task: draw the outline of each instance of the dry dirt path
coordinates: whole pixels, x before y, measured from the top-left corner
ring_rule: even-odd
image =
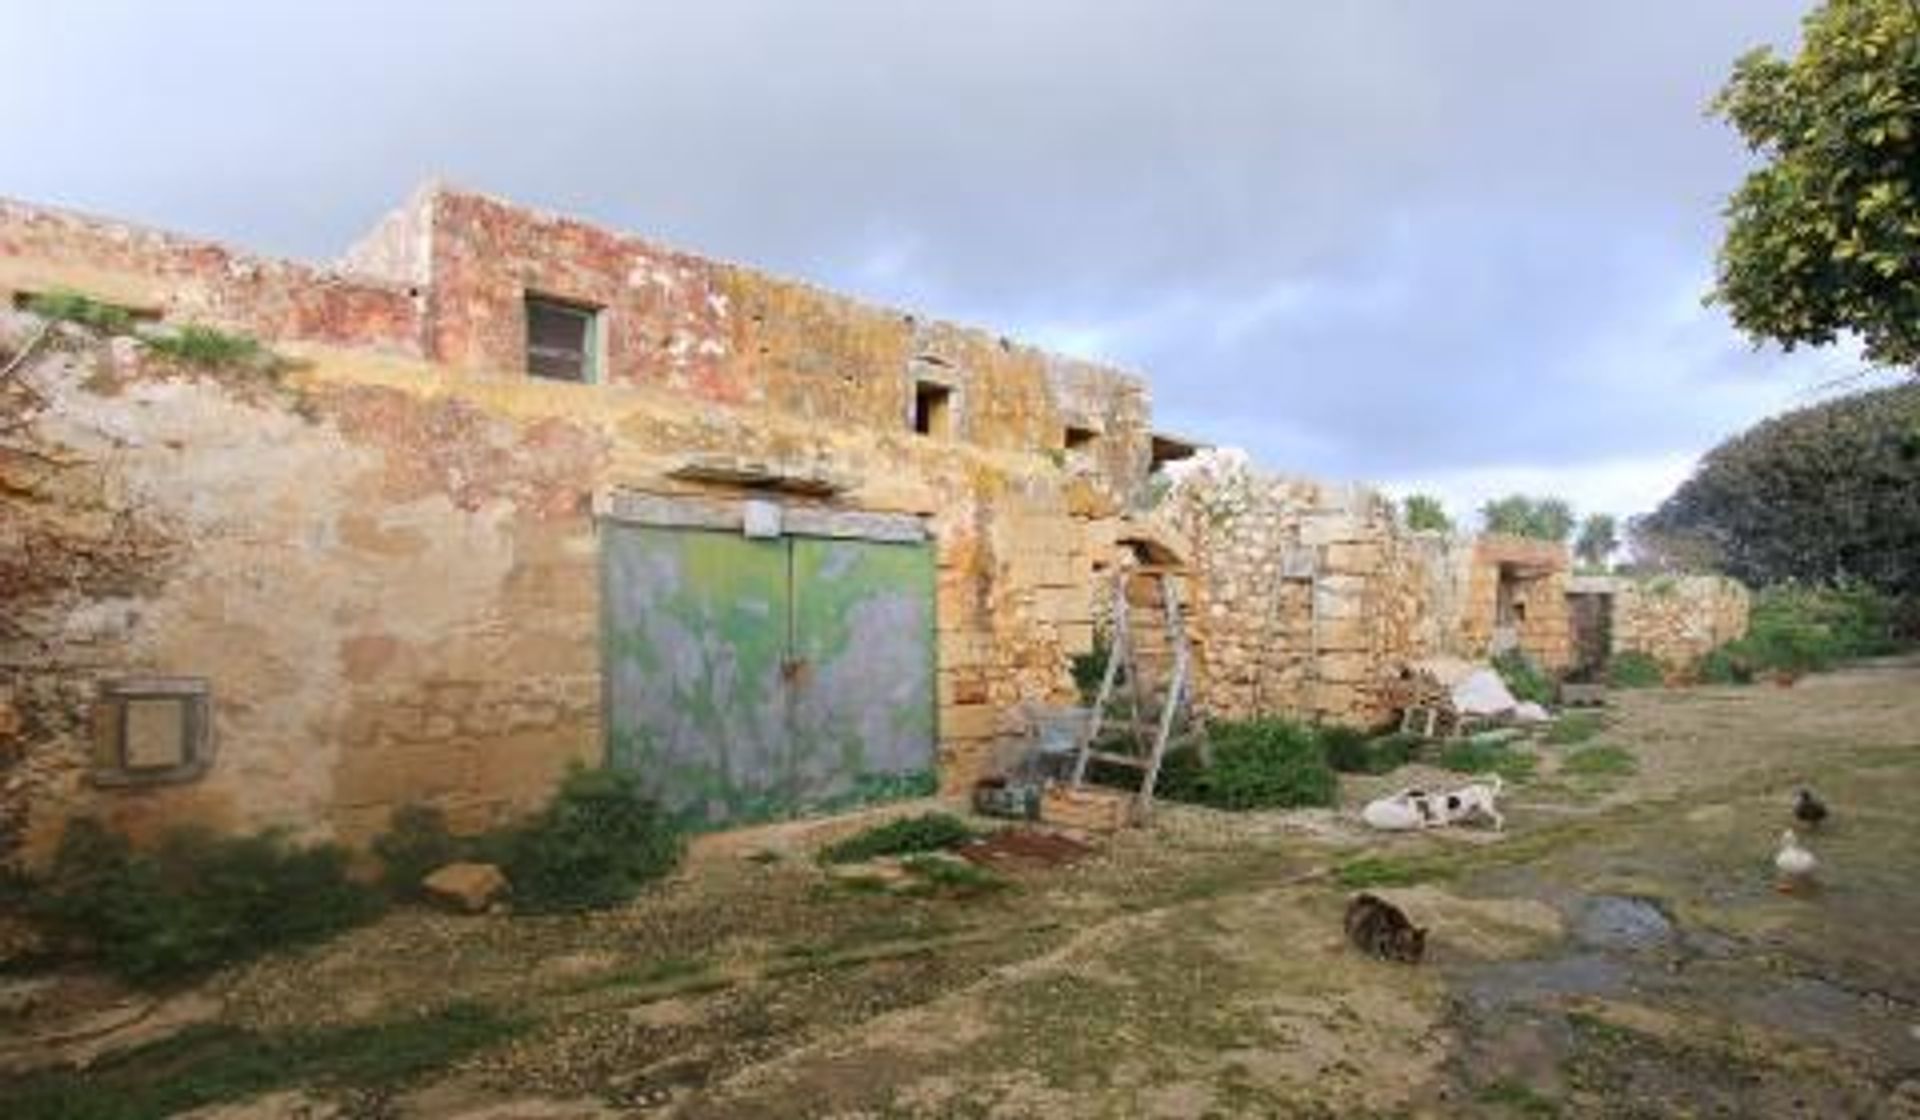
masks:
[[[622,912],[577,919],[468,919],[404,913],[309,953],[264,961],[216,978],[195,995],[219,999],[223,1023],[261,1033],[384,1022],[463,999],[516,1015],[526,1029],[419,1083],[379,1091],[280,1093],[218,1116],[1130,1117],[1271,1116],[1920,1116],[1920,662],[1889,662],[1810,679],[1796,687],[1665,691],[1621,695],[1595,739],[1574,747],[1541,746],[1538,777],[1513,791],[1507,833],[1468,830],[1386,838],[1361,833],[1347,812],[1231,815],[1175,808],[1076,866],[1019,873],[1013,889],[963,897],[870,893],[825,882],[804,849],[837,826],[708,844],[680,879]],[[1417,969],[1374,962],[1346,950],[1337,932],[1345,899],[1362,873],[1433,930],[1429,962]],[[1820,893],[1789,898],[1771,890],[1770,857],[1792,787],[1805,781],[1829,797],[1836,817],[1813,841],[1826,866]],[[1625,748],[1637,772],[1589,775],[1561,762],[1598,744]],[[1347,782],[1346,807],[1411,775]]]

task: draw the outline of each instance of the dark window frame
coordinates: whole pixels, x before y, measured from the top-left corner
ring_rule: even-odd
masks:
[[[96,786],[121,787],[173,784],[195,780],[205,774],[213,762],[213,744],[210,682],[204,677],[138,676],[100,681],[94,714],[95,752],[91,781]],[[128,715],[133,702],[159,700],[181,704],[181,760],[174,764],[158,766],[137,765],[129,758]]]
[[[914,382],[909,421],[911,430],[917,434],[936,439],[950,440],[955,438],[957,430],[958,389],[950,383],[938,379],[916,378]]]
[[[526,291],[522,301],[524,326],[523,363],[528,376],[554,382],[580,384],[597,384],[603,380],[604,348],[603,308],[581,301],[552,296],[536,291]],[[536,342],[536,310],[552,315],[577,320],[581,330],[581,345],[578,350],[542,345]],[[553,361],[577,362],[578,376],[570,376],[555,372],[541,372],[540,363],[543,358]]]

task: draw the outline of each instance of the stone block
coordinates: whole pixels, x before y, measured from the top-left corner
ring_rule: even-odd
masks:
[[[956,704],[940,708],[938,715],[938,726],[941,739],[979,739],[990,738],[998,733],[1000,722],[998,709],[992,705],[980,704]]]
[[[503,872],[492,864],[462,862],[446,865],[429,874],[422,882],[422,889],[430,900],[445,907],[469,913],[482,913],[506,894],[509,884]]]

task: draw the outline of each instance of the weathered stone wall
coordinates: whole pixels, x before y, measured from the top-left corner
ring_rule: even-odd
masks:
[[[1140,379],[1107,368],[1053,355],[989,333],[873,307],[806,285],[655,245],[642,239],[467,192],[428,187],[350,253],[347,261],[398,283],[426,283],[431,357],[465,371],[517,378],[525,371],[525,298],[532,293],[603,310],[603,380],[610,385],[659,387],[709,402],[763,406],[791,416],[892,434],[909,426],[915,379],[938,381],[953,388],[951,440],[983,447],[1064,455],[1068,425],[1097,432],[1094,448],[1079,457],[1112,487],[1136,487],[1144,478],[1151,449],[1146,394]]]
[[[1424,606],[1419,552],[1396,526],[1392,504],[1370,490],[1262,475],[1233,453],[1208,453],[1182,466],[1157,514],[1176,526],[1191,543],[1196,584],[1192,629],[1199,648],[1198,700],[1208,714],[1234,719],[1272,711],[1356,725],[1375,724],[1389,715],[1382,688],[1401,663],[1418,652]]]
[[[1658,576],[1639,579],[1604,577],[1604,588],[1589,580],[1579,581],[1579,590],[1605,590],[1612,594],[1611,647],[1614,652],[1638,651],[1650,655],[1672,670],[1687,670],[1710,650],[1745,636],[1749,623],[1750,593],[1739,581],[1716,575]]]
[[[1557,671],[1568,667],[1572,658],[1570,617],[1566,600],[1571,557],[1565,544],[1491,533],[1474,539],[1466,602],[1462,616],[1459,651],[1471,657],[1485,657],[1497,651],[1507,629],[1519,648],[1544,668]],[[1516,614],[1504,627],[1499,617],[1500,585],[1506,581]]]
[[[34,452],[77,464],[40,483],[32,463],[8,458],[0,483],[35,495],[0,518],[0,540],[41,533],[112,555],[93,579],[11,602],[0,673],[21,725],[1,749],[0,808],[28,856],[44,856],[68,816],[95,813],[138,835],[181,820],[237,828],[277,823],[361,843],[403,802],[432,802],[474,828],[540,804],[569,761],[600,758],[596,493],[615,487],[688,495],[727,493],[668,478],[690,454],[751,451],[767,461],[827,466],[852,483],[846,506],[925,516],[937,546],[940,776],[955,791],[978,775],[1019,700],[1065,698],[1067,657],[1090,641],[1094,543],[1112,534],[1110,499],[1044,455],[1007,453],[808,423],[762,408],[695,408],[679,394],[463,375],[438,367],[310,347],[282,386],[170,366],[134,344],[107,345],[70,329],[60,352],[32,362]],[[213,683],[216,763],[199,781],[141,789],[102,789],[89,782],[87,728],[97,680],[133,672],[204,676]],[[29,326],[16,320],[8,337],[16,347]]]
[[[277,340],[348,346],[410,356],[422,355],[425,295],[419,286],[329,271],[304,264],[238,252],[218,244],[63,211],[0,199],[0,297],[8,307],[17,296],[67,289],[170,320],[201,323]]]

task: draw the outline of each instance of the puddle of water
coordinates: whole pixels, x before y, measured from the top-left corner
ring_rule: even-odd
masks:
[[[1465,981],[1464,997],[1475,1010],[1485,1012],[1517,1006],[1544,1004],[1569,995],[1605,996],[1625,991],[1634,973],[1628,962],[1600,953],[1587,953],[1543,960],[1510,961],[1476,969]]]
[[[1570,931],[1575,940],[1590,947],[1636,951],[1658,947],[1671,941],[1675,934],[1673,923],[1659,907],[1649,900],[1627,896],[1599,895],[1590,897],[1580,904],[1572,916]]]

